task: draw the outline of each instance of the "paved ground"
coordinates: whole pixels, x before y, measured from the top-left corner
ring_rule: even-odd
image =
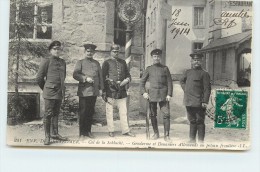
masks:
[[[189,125],[184,122],[182,123],[176,123],[172,120],[170,135],[172,139],[172,143],[166,143],[163,139],[163,126],[160,125],[159,128],[161,137],[155,141],[147,140],[145,133],[145,121],[141,120],[138,121],[131,121],[130,125],[132,129],[132,132],[136,134],[136,137],[131,137],[123,136],[120,131],[120,121],[115,121],[115,128],[116,130],[114,138],[109,137],[106,126],[102,126],[99,124],[93,125],[92,130],[96,138],[94,139],[87,138],[81,141],[78,136],[78,126],[75,122],[71,125],[67,125],[60,123],[59,129],[60,134],[69,138],[69,141],[63,142],[52,140],[51,146],[82,147],[102,147],[106,148],[110,147],[125,148],[125,147],[132,148],[145,148],[149,147],[164,148],[177,148],[190,149],[194,147],[186,145],[188,141]],[[43,128],[42,121],[34,121],[34,122],[21,125],[12,126],[8,126],[8,142],[10,145],[43,146],[44,131]],[[213,128],[213,123],[211,120],[207,119],[206,137],[205,144],[209,149],[214,149],[218,144],[218,146],[222,143],[227,146],[231,146],[230,143],[238,144],[241,143],[245,143],[248,147],[249,132],[248,130],[230,129],[217,129]],[[151,134],[153,134],[151,126],[150,128]]]
[[[120,121],[115,119],[115,128],[116,130],[114,138],[109,137],[105,122],[102,121],[92,127],[92,130],[97,139],[91,139],[79,140],[78,135],[79,134],[78,125],[76,122],[67,123],[69,122],[60,122],[59,130],[60,134],[69,138],[70,140],[66,142],[59,142],[52,140],[51,146],[86,147],[101,147],[106,148],[110,147],[125,148],[125,147],[132,148],[138,147],[139,148],[145,148],[150,147],[174,149],[178,148],[185,149],[193,149],[193,146],[187,145],[189,129],[185,108],[182,103],[183,97],[183,92],[179,84],[174,84],[174,91],[173,98],[171,101],[171,127],[170,136],[172,139],[172,143],[168,144],[163,140],[163,132],[162,117],[158,112],[159,129],[162,137],[155,141],[147,140],[145,132],[145,113],[141,114],[137,110],[141,107],[146,108],[139,101],[139,95],[136,93],[134,101],[130,104],[136,109],[130,112],[130,125],[132,132],[136,134],[135,138],[123,136],[120,132]],[[250,128],[246,129],[224,129],[214,128],[214,122],[206,116],[206,137],[204,146],[198,148],[219,149],[223,149],[227,148],[232,149],[247,149],[250,145]],[[43,146],[44,131],[42,123],[42,120],[38,121],[35,121],[20,125],[12,126],[7,126],[7,142],[9,145],[30,146]],[[237,146],[245,145],[248,147],[238,148]],[[152,136],[152,127],[150,127],[151,134]],[[220,148],[222,143],[225,145]],[[247,121],[251,121],[249,117]],[[250,114],[249,110],[247,114]]]

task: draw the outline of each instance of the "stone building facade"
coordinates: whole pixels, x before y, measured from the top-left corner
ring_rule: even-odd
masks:
[[[124,42],[121,41],[125,39],[125,26],[119,19],[117,15],[117,8],[120,2],[120,0],[50,0],[32,0],[25,2],[27,3],[32,4],[25,8],[15,5],[11,6],[11,18],[14,20],[18,20],[24,16],[20,15],[19,17],[17,11],[27,10],[31,12],[32,29],[28,35],[27,40],[33,44],[42,44],[47,45],[54,40],[58,40],[62,42],[63,50],[62,58],[67,62],[67,74],[65,82],[67,88],[77,101],[76,93],[77,85],[77,81],[73,79],[72,75],[76,62],[84,57],[84,43],[88,43],[91,42],[97,45],[96,54],[94,55],[94,59],[98,60],[102,66],[103,61],[109,57],[110,53],[110,46],[114,43],[121,43],[120,57],[124,59]],[[140,60],[143,54],[143,19],[137,23],[133,29],[132,37],[133,37],[131,53],[132,57],[130,72],[133,78],[139,78],[140,74]],[[42,94],[41,90],[38,87],[33,80],[37,74],[34,73],[19,79],[19,92],[28,92]],[[40,23],[41,12],[45,10],[48,12],[49,21],[48,26],[50,26],[52,31],[52,35],[51,39],[41,38],[40,40],[37,36],[38,32],[37,28]],[[98,98],[96,112],[98,118],[105,118],[105,113],[104,104],[102,100]],[[42,117],[43,115],[44,102],[41,95],[40,98],[40,111],[37,117]],[[15,91],[13,87],[9,84],[9,92]],[[35,63],[39,65],[40,59],[35,58]]]

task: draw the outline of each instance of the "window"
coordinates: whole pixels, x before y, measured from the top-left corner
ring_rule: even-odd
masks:
[[[115,11],[114,20],[114,43],[117,44],[122,45],[120,46],[125,46],[126,38],[126,34],[125,29],[126,31],[126,26],[120,19],[117,13],[117,11]],[[120,2],[120,0],[116,0],[115,3],[115,8],[116,10]]]
[[[224,49],[222,51],[222,67],[221,65],[222,71],[221,69],[222,73],[224,73],[226,72],[226,63],[227,51],[228,50]]]
[[[194,26],[197,27],[204,27],[204,7],[194,7]]]
[[[41,2],[39,1],[35,2],[23,0],[15,0],[17,1],[12,0],[10,4],[10,33],[9,38],[12,39],[16,37],[25,38],[30,40],[41,39],[51,39],[52,37],[52,3]]]
[[[194,42],[193,45],[193,51],[197,51],[201,49],[203,47],[203,43],[199,42]]]

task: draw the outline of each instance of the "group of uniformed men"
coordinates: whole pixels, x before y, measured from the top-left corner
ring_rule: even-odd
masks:
[[[122,134],[126,136],[135,137],[135,134],[130,131],[127,114],[127,91],[131,78],[127,65],[125,60],[119,58],[120,46],[116,44],[112,45],[110,51],[110,57],[103,64],[101,69],[99,62],[92,58],[95,53],[96,45],[92,44],[85,44],[84,59],[77,61],[73,74],[73,78],[79,82],[77,95],[79,96],[79,134],[80,138],[85,139],[84,137],[95,138],[91,131],[91,128],[97,96],[101,96],[106,103],[106,114],[108,133],[109,137],[114,137],[113,106],[118,106],[119,112]],[[61,52],[61,42],[57,41],[53,41],[49,46],[50,57],[42,59],[37,76],[37,80],[38,84],[43,91],[43,97],[45,101],[44,127],[45,133],[44,145],[50,145],[50,138],[61,140],[68,140],[68,138],[61,136],[58,132],[58,117],[60,109],[65,92],[64,82],[66,75],[66,64],[64,60],[60,58]],[[161,64],[162,49],[155,49],[150,53],[154,63],[146,69],[141,80],[140,91],[144,98],[148,100],[149,104],[151,123],[155,134],[150,138],[154,140],[160,138],[157,119],[157,102],[163,115],[164,131],[164,140],[170,143],[170,109],[169,102],[172,96],[173,88],[173,83],[170,72],[167,66]],[[198,132],[198,141],[203,142],[205,135],[205,109],[209,100],[211,87],[209,74],[201,68],[202,54],[194,53],[190,55],[192,58],[192,68],[186,72],[181,80],[181,85],[184,91],[184,103],[187,109],[188,119],[190,122],[190,142],[196,142],[196,135]],[[149,88],[145,87],[147,81],[151,82]]]

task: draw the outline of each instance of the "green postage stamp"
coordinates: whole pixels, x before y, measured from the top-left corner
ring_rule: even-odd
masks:
[[[215,125],[214,123],[215,128],[227,128],[242,129],[246,129],[247,125],[247,108],[248,92],[240,90],[216,90],[216,101],[215,120]]]

